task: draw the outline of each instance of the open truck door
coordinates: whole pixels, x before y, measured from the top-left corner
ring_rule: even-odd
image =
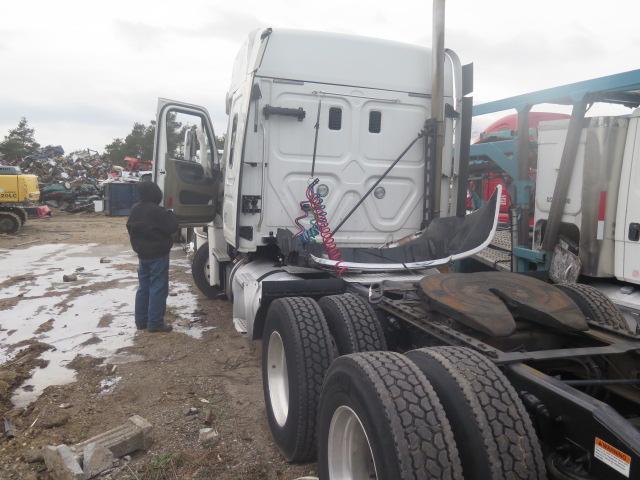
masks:
[[[216,148],[214,130],[207,110],[200,106],[159,98],[158,103],[153,164],[153,180],[163,192],[163,206],[174,212],[180,225],[184,227],[205,225],[213,220],[221,204],[218,198],[222,188],[220,159]]]

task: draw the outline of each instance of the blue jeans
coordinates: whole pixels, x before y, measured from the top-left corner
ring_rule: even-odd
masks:
[[[138,270],[139,286],[136,293],[135,306],[135,323],[138,328],[161,328],[164,324],[164,316],[166,308],[166,301],[168,294],[168,286],[169,254],[165,256],[153,259],[139,259],[139,266]]]

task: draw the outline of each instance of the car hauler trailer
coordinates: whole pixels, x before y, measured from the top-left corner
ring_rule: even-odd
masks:
[[[229,117],[224,154],[220,159],[213,144],[214,132],[205,108],[164,99],[159,102],[153,178],[163,188],[165,206],[174,210],[182,225],[207,225],[207,236],[194,257],[194,277],[206,295],[225,295],[233,304],[234,323],[248,338],[262,341],[262,374],[267,417],[274,440],[288,461],[318,460],[321,479],[539,479],[636,478],[640,477],[639,340],[626,332],[601,326],[619,313],[610,303],[576,303],[564,290],[531,277],[507,272],[440,273],[436,268],[477,253],[489,244],[497,229],[501,186],[481,209],[465,217],[466,176],[465,145],[469,145],[471,102],[470,67],[462,68],[454,53],[442,50],[444,2],[434,2],[434,50],[390,42],[342,35],[267,29],[253,33],[238,55],[226,104]],[[197,145],[189,152],[166,132],[171,121],[195,126]]]
[[[535,141],[504,140],[500,138],[471,146],[471,164],[477,167],[492,164],[508,172],[513,180],[510,197],[514,198],[515,219],[512,231],[504,230],[489,248],[474,258],[498,270],[549,272],[552,280],[558,282],[581,282],[590,285],[574,287],[583,290],[599,289],[622,310],[624,316],[623,327],[634,333],[640,328],[640,226],[639,198],[637,186],[640,180],[640,154],[637,147],[640,108],[627,115],[585,117],[586,106],[596,103],[617,104],[633,108],[640,105],[640,70],[623,73],[540,91],[476,106],[474,112],[477,116],[514,107],[521,115],[521,122],[533,106],[540,103],[575,104],[572,118],[542,121],[536,126]],[[468,260],[463,270],[475,269]],[[520,155],[526,155],[527,161],[520,163]]]

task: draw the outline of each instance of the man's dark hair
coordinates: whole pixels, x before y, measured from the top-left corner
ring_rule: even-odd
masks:
[[[156,204],[160,204],[162,197],[162,192],[156,183],[148,181],[140,181],[137,186],[137,190],[139,195],[140,201],[144,201],[151,202]]]

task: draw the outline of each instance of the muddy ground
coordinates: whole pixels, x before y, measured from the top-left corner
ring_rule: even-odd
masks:
[[[178,247],[172,253],[171,280],[167,319],[178,328],[171,334],[153,334],[135,331],[132,315],[136,278],[136,260],[129,247],[125,227],[126,219],[85,213],[76,215],[56,213],[53,218],[29,221],[17,236],[0,236],[0,363],[0,417],[9,417],[15,425],[15,439],[0,438],[0,479],[48,479],[44,465],[33,458],[33,450],[49,444],[75,443],[125,422],[130,415],[139,414],[154,425],[154,444],[148,452],[138,452],[104,477],[116,479],[290,479],[314,473],[314,465],[288,465],[270,439],[263,402],[258,347],[240,336],[232,326],[231,305],[223,300],[208,300],[193,288],[186,254]],[[198,444],[198,430],[204,427],[208,409],[222,441],[211,448]],[[77,273],[75,282],[62,282],[63,274]],[[198,409],[196,414],[186,414],[191,407]]]

